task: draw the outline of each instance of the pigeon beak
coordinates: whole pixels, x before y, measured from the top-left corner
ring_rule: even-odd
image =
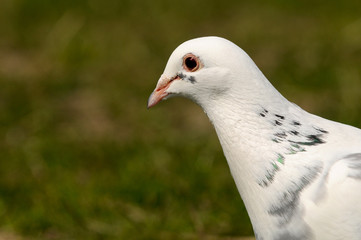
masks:
[[[177,78],[169,78],[171,79],[162,76],[160,80],[159,80],[155,90],[153,91],[148,100],[147,107],[148,109],[154,106],[167,96],[170,94],[166,92],[172,81],[176,79]]]

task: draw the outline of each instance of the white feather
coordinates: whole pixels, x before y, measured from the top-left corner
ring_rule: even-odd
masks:
[[[275,89],[244,51],[226,39],[215,37],[205,37],[188,41],[180,45],[172,54],[169,59],[159,84],[167,83],[166,96],[186,96],[201,106],[208,116],[215,128],[235,182],[248,211],[257,239],[361,239],[361,130],[356,128],[324,119],[308,113],[286,99]],[[202,67],[193,72],[188,71],[184,68],[183,57],[191,53],[200,60]],[[177,75],[184,78],[169,82],[165,79],[174,79]],[[194,81],[186,81],[190,76]]]

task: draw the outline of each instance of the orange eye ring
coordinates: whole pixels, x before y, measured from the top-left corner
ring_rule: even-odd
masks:
[[[183,64],[182,64],[184,69],[189,72],[194,72],[201,68],[202,66],[200,59],[196,56],[194,54],[188,53],[183,58]]]

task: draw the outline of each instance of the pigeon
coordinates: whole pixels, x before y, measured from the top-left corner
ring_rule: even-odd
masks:
[[[215,129],[234,180],[250,217],[256,239],[260,240],[347,239],[361,240],[361,130],[355,127],[325,119],[307,112],[281,95],[266,78],[246,52],[230,41],[220,37],[201,37],[184,42],[173,51],[166,65],[165,69],[148,101],[148,109],[161,101],[174,96],[182,96],[192,100],[204,110]]]

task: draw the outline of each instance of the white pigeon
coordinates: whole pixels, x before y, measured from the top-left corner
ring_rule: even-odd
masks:
[[[361,239],[361,129],[328,120],[311,114],[285,99],[270,83],[247,54],[239,47],[226,39],[215,37],[204,37],[187,41],[176,48],[170,57],[165,69],[148,101],[148,108],[153,106],[163,99],[173,96],[182,96],[190,99],[202,107],[215,128],[235,182],[249,214],[254,230],[257,240],[283,240],[320,239],[324,240],[341,239]]]

